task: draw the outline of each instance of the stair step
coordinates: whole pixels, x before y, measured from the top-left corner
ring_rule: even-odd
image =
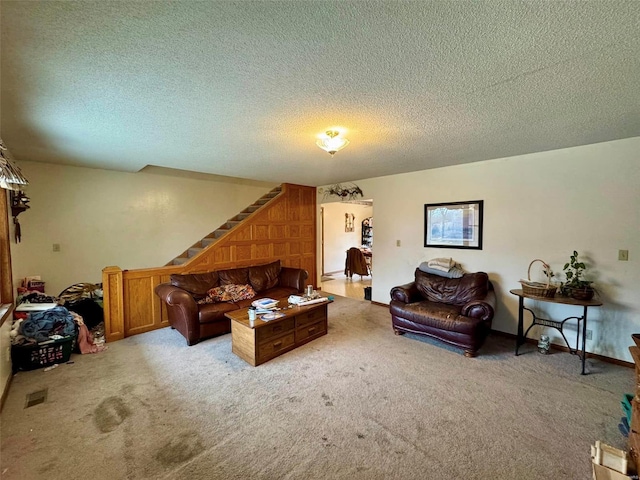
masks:
[[[239,222],[245,219],[249,216],[250,216],[250,213],[241,213],[235,216],[230,219],[232,221],[237,221]]]
[[[188,249],[188,258],[191,258],[202,252],[203,248],[193,247],[192,247]]]
[[[227,229],[231,229],[241,223],[241,221],[238,221],[230,220],[225,223]]]
[[[188,261],[188,258],[184,257],[176,257],[178,258],[174,258],[172,262],[175,265],[179,265],[183,264]]]
[[[254,205],[247,207],[242,213],[253,213],[258,210],[259,210],[260,206],[255,206]]]
[[[270,200],[262,198],[258,200],[253,204],[259,206],[263,206],[265,204]]]
[[[205,248],[212,244],[213,243],[218,239],[216,238],[210,237],[206,237],[201,240],[201,245]]]
[[[229,229],[220,228],[220,229],[215,230],[213,233],[213,237],[214,239],[218,239],[229,231]]]

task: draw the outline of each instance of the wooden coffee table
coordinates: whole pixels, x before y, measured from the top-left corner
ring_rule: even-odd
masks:
[[[231,320],[232,352],[253,366],[257,366],[326,334],[328,329],[327,314],[329,301],[305,306],[295,306],[288,308],[288,302],[286,298],[278,303],[284,316],[275,320],[267,321],[260,320],[261,314],[257,315],[252,327],[248,317],[248,308],[238,310],[226,313],[225,316]]]

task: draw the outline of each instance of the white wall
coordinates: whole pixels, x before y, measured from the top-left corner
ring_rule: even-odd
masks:
[[[346,252],[350,247],[357,247],[361,245],[361,241],[362,221],[366,218],[373,216],[373,207],[368,205],[353,204],[340,202],[321,204],[324,209],[324,273],[331,273],[340,271],[343,272],[345,268]],[[355,214],[354,227],[354,232],[345,232],[345,214]],[[375,241],[375,229],[374,231],[374,243]]]
[[[391,176],[356,181],[367,198],[372,198],[375,206],[375,258],[376,274],[372,280],[372,300],[388,304],[391,287],[412,280],[414,270],[421,261],[440,256],[454,257],[468,271],[487,271],[497,290],[498,310],[493,325],[494,329],[515,334],[517,327],[517,298],[509,293],[510,289],[520,288],[519,279],[526,277],[528,265],[533,259],[542,258],[558,273],[574,249],[591,264],[590,279],[594,280],[605,306],[589,310],[588,328],[593,330],[593,340],[587,342],[587,350],[601,355],[631,361],[627,346],[632,344],[630,334],[640,332],[640,302],[637,295],[640,282],[640,137],[623,140]],[[480,250],[424,248],[424,204],[465,200],[484,200],[484,249]],[[568,307],[549,308],[549,304],[535,303],[556,319],[581,314],[581,310]],[[629,249],[629,262],[618,261],[618,249]],[[568,338],[574,344],[575,335],[569,330]],[[396,240],[401,240],[401,247],[396,247]],[[556,338],[553,329],[546,330]]]
[[[11,243],[13,278],[16,285],[26,276],[41,275],[46,284],[46,292],[55,296],[70,285],[81,282],[101,282],[101,272],[104,267],[113,265],[126,269],[161,266],[180,254],[194,243],[251,204],[275,185],[266,183],[153,168],[135,174],[32,162],[20,162],[20,167],[30,183],[25,192],[31,199],[31,208],[18,217],[22,227],[22,243]],[[60,252],[52,252],[53,243],[60,244]]]

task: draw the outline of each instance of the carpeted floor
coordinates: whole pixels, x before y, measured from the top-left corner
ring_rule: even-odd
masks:
[[[589,359],[590,376],[579,375],[579,358],[562,352],[542,357],[528,344],[519,358],[513,355],[513,341],[491,336],[477,359],[469,359],[440,343],[409,335],[394,336],[387,308],[340,297],[330,307],[329,334],[254,369],[231,353],[230,334],[188,348],[182,335],[165,328],[109,344],[109,349],[101,354],[71,357],[75,363],[50,370],[17,373],[1,416],[1,479],[374,479],[591,479],[589,445],[598,440],[623,448],[627,443],[617,429],[622,394],[633,389],[633,370]],[[48,387],[47,402],[24,409],[26,394]]]

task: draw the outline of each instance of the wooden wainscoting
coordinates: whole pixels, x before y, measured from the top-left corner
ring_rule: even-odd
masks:
[[[316,274],[316,188],[289,184],[283,184],[281,193],[262,208],[251,215],[223,236],[183,264],[133,270],[124,270],[116,266],[106,267],[103,272],[104,306],[106,341],[114,341],[129,336],[168,326],[167,315],[163,304],[153,291],[158,284],[169,281],[169,276],[174,273],[194,273],[268,263],[280,259],[283,266],[303,268],[309,273],[309,283],[315,286]]]

